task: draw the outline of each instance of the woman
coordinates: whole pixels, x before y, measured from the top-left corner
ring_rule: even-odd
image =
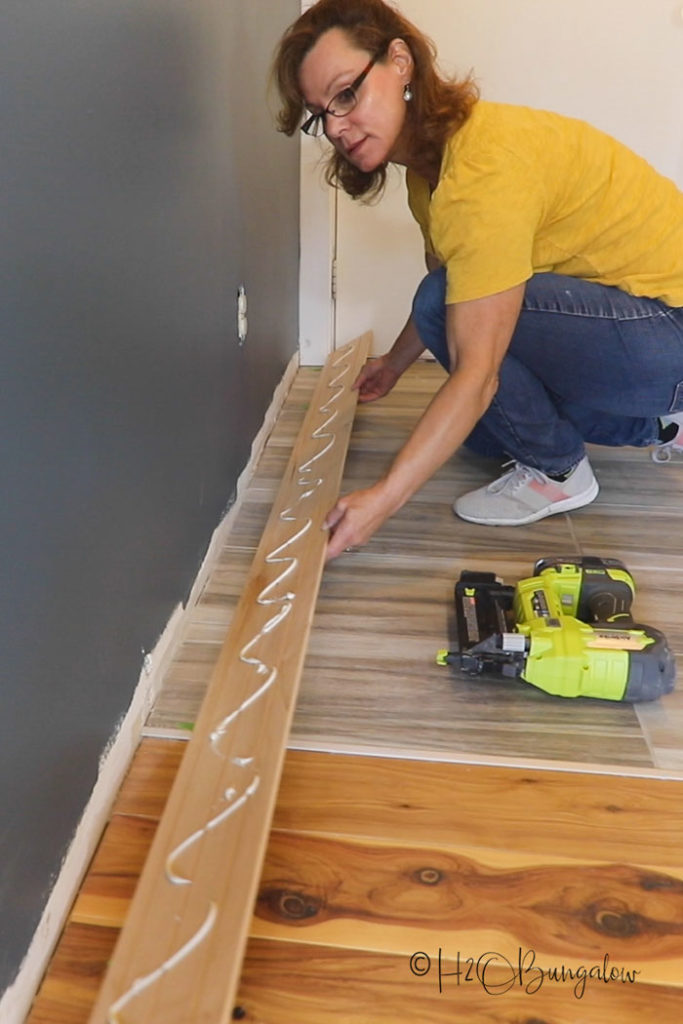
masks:
[[[324,134],[333,145],[327,179],[355,198],[380,193],[389,163],[406,166],[409,204],[424,234],[429,273],[418,289],[409,321],[388,354],[369,362],[356,381],[362,402],[384,396],[426,346],[450,373],[385,476],[372,487],[341,497],[328,516],[328,558],[364,543],[463,443],[479,454],[510,459],[515,464],[494,483],[457,499],[453,511],[468,522],[517,526],[590,503],[599,491],[583,443],[656,447],[661,458],[683,443],[683,337],[683,193],[626,147],[582,122],[549,113],[479,100],[472,81],[448,82],[436,72],[434,47],[417,29],[382,0],[318,0],[285,34],[276,55],[275,73],[283,103],[278,126],[291,136],[299,125],[308,134]]]

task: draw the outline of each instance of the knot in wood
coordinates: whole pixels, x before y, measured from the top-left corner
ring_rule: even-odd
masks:
[[[617,938],[630,938],[640,933],[642,929],[640,915],[632,911],[625,905],[618,900],[612,903],[600,904],[593,904],[587,908],[590,926],[602,934]]]
[[[443,879],[442,872],[435,868],[428,867],[417,870],[414,876],[416,881],[422,885],[431,886],[438,885]]]
[[[318,902],[304,893],[286,890],[280,890],[273,893],[271,899],[271,904],[280,916],[289,920],[303,920],[313,917],[318,914],[320,908]]]

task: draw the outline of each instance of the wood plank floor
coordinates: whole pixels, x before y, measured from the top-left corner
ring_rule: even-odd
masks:
[[[683,536],[680,529],[683,465],[655,465],[644,450],[592,448],[591,456],[602,490],[594,505],[517,529],[482,527],[456,520],[450,509],[454,496],[495,477],[497,466],[459,452],[361,551],[344,556],[328,567],[322,583],[290,743],[301,749],[403,753],[515,765],[568,765],[626,772],[683,773],[683,687],[652,705],[631,706],[584,699],[563,701],[521,682],[472,680],[435,665],[435,652],[453,641],[452,586],[463,568],[497,572],[508,583],[529,575],[538,556],[595,554],[623,559],[635,577],[637,618],[663,630],[679,659],[683,656]],[[197,607],[190,630],[150,720],[151,730],[169,734],[192,725],[316,378],[315,370],[301,370],[250,486],[236,527]],[[417,363],[383,401],[358,407],[342,489],[368,484],[381,473],[444,377],[436,364]]]
[[[683,1016],[683,782],[311,752],[288,752],[234,1017],[255,1024],[396,1024],[462,1021],[474,1024],[600,1024],[618,1020],[630,1024],[656,1018],[662,1024],[678,1024]],[[143,741],[27,1024],[86,1024],[185,745],[179,741],[150,739]]]
[[[481,528],[456,521],[449,508],[455,495],[490,478],[495,469],[463,454],[453,459],[363,551],[340,558],[324,576],[234,1018],[258,1024],[451,1024],[633,1024],[652,1019],[668,1024],[683,1020],[683,705],[678,690],[655,704],[636,708],[599,701],[554,699],[522,683],[471,682],[433,664],[435,651],[450,641],[452,586],[462,568],[492,569],[510,582],[528,573],[539,555],[599,554],[622,558],[635,576],[637,617],[663,629],[679,658],[683,655],[683,626],[678,604],[683,582],[683,544],[679,539],[683,466],[655,466],[644,451],[591,452],[602,493],[590,508],[515,530]],[[204,590],[135,760],[27,1024],[86,1024],[226,630],[315,382],[316,371],[301,370],[262,458],[221,559]],[[418,364],[384,402],[359,408],[354,429],[343,489],[371,480],[384,467],[441,380],[438,367]]]

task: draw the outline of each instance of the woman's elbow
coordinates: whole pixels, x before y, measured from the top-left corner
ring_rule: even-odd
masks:
[[[479,368],[468,373],[462,365],[457,363],[451,367],[451,378],[458,378],[462,381],[469,380],[469,383],[465,385],[472,396],[476,396],[477,403],[481,406],[480,416],[487,410],[499,387],[499,373],[497,367],[484,372]]]
[[[478,389],[481,409],[481,416],[488,409],[497,392],[499,385],[499,375],[497,371],[490,371],[481,381]]]

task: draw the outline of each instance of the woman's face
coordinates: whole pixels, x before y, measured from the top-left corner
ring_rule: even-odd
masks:
[[[387,161],[404,162],[401,139],[406,116],[406,105],[403,95],[404,86],[411,80],[412,60],[409,49],[402,40],[393,40],[386,55],[373,66],[358,89],[356,106],[344,116],[325,115],[324,120],[325,134],[347,160],[363,171],[370,172]],[[342,29],[332,28],[322,35],[303,60],[299,73],[299,83],[306,106],[312,113],[323,111],[339,92],[349,87],[365,68],[372,55],[355,47]]]

